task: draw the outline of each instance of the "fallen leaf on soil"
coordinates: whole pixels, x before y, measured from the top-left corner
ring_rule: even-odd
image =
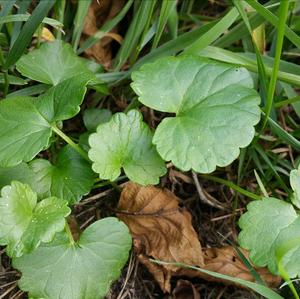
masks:
[[[85,19],[82,38],[84,40],[93,35],[101,28],[104,23],[111,19],[115,17],[122,8],[124,4],[124,0],[102,0],[100,1],[94,0],[89,8],[87,15]],[[114,39],[120,43],[122,42],[122,38],[117,32],[117,28],[114,28],[111,32],[107,33],[102,39],[90,48],[86,49],[85,53],[87,57],[92,58],[106,67],[109,67],[112,58],[111,47],[111,43]]]
[[[173,299],[200,299],[200,294],[192,283],[186,280],[178,280],[176,286],[173,291],[172,293],[173,297]]]
[[[167,189],[160,189],[153,186],[144,187],[133,183],[127,183],[122,192],[118,207],[118,217],[128,225],[133,238],[134,249],[140,262],[145,265],[152,274],[164,292],[171,292],[170,280],[172,276],[180,276],[197,277],[205,279],[209,281],[222,281],[194,270],[180,268],[170,265],[160,265],[152,263],[149,258],[170,262],[179,262],[189,265],[198,266],[204,269],[243,279],[250,281],[255,281],[248,269],[239,258],[234,249],[230,247],[202,249],[197,234],[194,229],[191,222],[191,215],[186,209],[179,206],[179,199]],[[260,268],[256,270],[267,284],[272,287],[277,286],[280,282],[280,278],[269,273],[266,268]],[[245,250],[242,251],[248,259],[248,254]]]
[[[132,183],[128,183],[123,190],[121,196],[118,208],[119,210],[118,217],[126,223],[130,230],[134,240],[134,248],[140,261],[148,268],[160,285],[163,291],[170,292],[170,279],[172,274],[180,270],[179,268],[171,265],[164,266],[156,265],[149,261],[148,256],[160,260],[185,263],[202,267],[204,264],[200,242],[196,233],[192,226],[190,213],[184,208],[179,207],[177,197],[168,190],[164,190],[151,186],[145,187]]]
[[[254,282],[256,280],[254,278],[246,266],[239,257],[237,253],[233,247],[227,246],[220,248],[203,248],[204,264],[205,262],[204,269],[226,275],[245,280]],[[279,285],[281,279],[279,276],[275,276],[270,273],[267,268],[254,268],[255,270],[266,284],[271,287],[275,287]],[[202,278],[209,281],[215,281],[225,283],[231,283],[226,281],[219,279],[213,277],[197,271],[187,269],[183,269],[181,275],[186,275],[192,277],[197,277]],[[243,249],[239,249],[249,261],[249,255],[247,251]]]

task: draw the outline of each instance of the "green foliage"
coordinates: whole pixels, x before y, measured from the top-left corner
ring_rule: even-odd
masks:
[[[157,147],[158,153],[167,161],[171,160],[175,166],[185,171],[192,169],[198,172],[207,173],[212,172],[218,166],[226,166],[239,156],[239,148],[248,146],[254,136],[254,126],[260,119],[259,103],[260,99],[253,87],[253,81],[247,70],[192,56],[181,56],[180,58],[170,57],[160,59],[153,63],[142,66],[140,70],[132,74],[133,83],[130,85],[139,96],[139,101],[152,108],[164,112],[175,113],[176,117],[166,117],[159,125],[154,136],[153,142]]]
[[[79,76],[89,74],[92,76],[92,74],[81,59],[76,55],[70,45],[58,40],[56,41],[42,44],[40,48],[30,52],[29,54],[22,56],[20,60],[17,62],[16,66],[18,70],[22,75],[39,82],[52,85],[57,85],[58,83],[75,76]]]
[[[35,298],[56,299],[64,298],[81,299],[103,298],[107,293],[112,282],[119,277],[120,271],[128,259],[128,253],[131,246],[131,239],[127,227],[121,222],[114,218],[109,217],[94,223],[87,228],[82,234],[78,242],[71,244],[66,234],[57,235],[56,239],[52,243],[43,245],[33,252],[27,255],[14,259],[13,266],[23,273],[19,284],[22,289],[29,292],[29,295]]]
[[[20,256],[26,252],[30,252],[38,246],[40,242],[50,242],[53,238],[56,232],[63,230],[65,225],[65,217],[70,214],[70,210],[67,206],[68,202],[54,197],[48,197],[37,203],[37,194],[27,185],[15,181],[10,185],[2,188],[0,202],[0,245],[7,245],[6,251],[9,256]]]
[[[152,184],[157,184],[160,176],[166,174],[166,169],[163,161],[157,153],[155,148],[152,144],[152,133],[148,126],[143,122],[141,113],[136,110],[130,110],[127,114],[121,113],[115,114],[109,122],[99,125],[96,132],[89,137],[89,141],[91,148],[89,151],[89,157],[93,162],[93,170],[98,173],[102,179],[115,180],[120,174],[121,168],[123,167],[126,175],[132,180],[143,185]]]
[[[48,160],[42,159],[36,159],[30,163],[30,167],[35,174],[35,187],[32,187],[38,191],[39,196],[54,196],[66,199],[71,204],[78,202],[82,196],[89,193],[94,183],[94,174],[88,162],[83,159],[74,149],[68,145],[59,152],[55,165],[52,165]]]

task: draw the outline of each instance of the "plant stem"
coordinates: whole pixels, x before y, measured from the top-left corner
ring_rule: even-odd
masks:
[[[201,177],[205,178],[212,181],[223,184],[248,197],[255,200],[261,200],[261,196],[260,196],[242,188],[229,181],[213,176],[209,175],[201,175]]]
[[[289,1],[281,1],[279,11],[279,21],[277,35],[276,47],[275,56],[272,74],[271,79],[269,85],[267,96],[265,110],[265,116],[261,131],[263,131],[268,121],[268,119],[270,115],[273,103],[273,100],[278,74],[282,49],[284,37],[285,29],[285,23],[287,18],[289,5]]]
[[[67,234],[71,245],[74,245],[75,243],[73,236],[68,223],[69,222],[65,221],[65,230]]]
[[[52,130],[58,135],[66,142],[75,150],[87,161],[90,163],[91,162],[86,152],[77,144],[73,142],[73,140],[64,133],[54,125],[51,126]]]
[[[0,63],[2,67],[3,75],[4,73],[4,84],[3,97],[5,98],[8,92],[9,86],[8,70],[3,67],[5,62],[3,52],[1,48],[0,49]]]

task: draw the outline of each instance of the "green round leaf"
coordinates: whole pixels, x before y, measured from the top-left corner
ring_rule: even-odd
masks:
[[[65,224],[65,217],[70,214],[70,210],[67,206],[67,201],[53,197],[37,202],[37,194],[31,190],[29,186],[16,181],[10,185],[2,188],[0,202],[0,245],[7,245],[6,251],[9,256],[21,256],[24,252],[29,252],[36,248],[42,242],[48,242],[52,240],[55,234],[63,229]]]
[[[19,283],[20,288],[25,291],[29,292],[29,296],[36,298],[53,299],[59,299],[63,298],[74,299],[88,299],[103,298],[107,293],[112,282],[118,278],[121,270],[128,258],[128,253],[131,247],[131,238],[126,226],[115,218],[106,218],[94,223],[85,230],[76,244],[71,244],[66,235],[59,236],[51,243],[43,245],[33,252],[20,258],[15,258],[13,262],[14,267],[22,272],[22,277]]]
[[[28,55],[23,55],[17,63],[16,66],[19,72],[23,75],[34,80],[48,84],[55,85],[75,75],[80,77],[83,73],[87,73],[93,75],[82,60],[75,54],[70,44],[62,42],[60,39],[52,42],[43,43],[40,48],[32,51]]]
[[[142,114],[136,110],[130,110],[127,114],[121,113],[116,113],[109,122],[98,126],[96,133],[90,135],[89,141],[91,148],[89,151],[89,157],[93,162],[92,168],[95,172],[99,173],[101,178],[113,181],[120,175],[122,166],[129,179],[143,185],[159,183],[159,177],[166,173],[166,168],[163,161],[157,153],[155,148],[152,144],[152,133],[149,128],[142,120]]]
[[[32,160],[39,152],[47,147],[52,132],[49,124],[36,108],[34,98],[23,97],[25,98],[12,98],[0,101],[0,166],[3,167],[15,166],[23,161],[26,162]]]
[[[175,113],[177,116],[164,118],[156,130],[153,141],[160,155],[167,161],[171,160],[175,166],[185,171],[192,169],[198,172],[207,173],[212,172],[218,166],[226,166],[239,156],[239,149],[248,145],[254,136],[254,125],[258,123],[260,116],[259,104],[260,100],[259,96],[253,88],[253,81],[247,69],[235,67],[195,56],[181,56],[179,57],[166,57],[159,59],[154,63],[146,64],[132,74],[133,83],[130,85],[139,96],[139,101],[152,108],[164,112]]]
[[[292,203],[298,208],[300,208],[300,169],[295,169],[290,172],[290,184],[294,192],[294,193],[292,197]]]
[[[255,265],[261,267],[268,265],[271,271],[275,269],[269,265],[275,265],[276,261],[274,255],[271,254],[271,249],[282,230],[287,227],[297,218],[297,214],[292,205],[276,198],[265,198],[262,200],[251,202],[247,207],[248,211],[242,215],[239,221],[239,225],[242,231],[240,233],[238,239],[240,246],[250,251],[250,258]]]
[[[83,118],[84,124],[88,131],[95,131],[99,124],[102,124],[109,121],[111,118],[112,114],[110,110],[106,109],[89,108],[84,111]]]
[[[59,152],[56,164],[52,165],[48,160],[40,159],[35,160],[30,163],[30,167],[35,174],[36,190],[39,195],[43,197],[50,196],[55,196],[66,200],[72,204],[78,202],[82,196],[89,193],[94,183],[94,174],[89,163],[85,161],[82,157],[69,146],[66,146]]]

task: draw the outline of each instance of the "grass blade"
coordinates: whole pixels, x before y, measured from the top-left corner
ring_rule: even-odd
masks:
[[[133,1],[134,0],[129,0],[119,13],[119,14],[112,19],[108,21],[103,25],[101,29],[97,31],[94,35],[85,40],[81,47],[78,49],[77,54],[81,54],[82,53],[87,49],[91,47],[100,40],[110,31],[122,20],[129,10],[132,5]]]
[[[157,46],[160,40],[161,36],[169,18],[170,14],[176,5],[177,1],[175,0],[163,0],[162,4],[158,21],[157,30],[153,40],[152,49],[155,49]]]
[[[280,14],[281,10],[283,12],[280,8],[279,13],[279,18],[276,16],[262,5],[258,2],[254,0],[244,0],[251,6],[269,22],[275,27],[279,29],[278,30],[279,32],[280,22],[280,18],[283,18]],[[299,48],[300,48],[300,37],[292,30],[286,25],[284,23],[284,32],[286,37],[295,45]],[[289,5],[289,1],[283,0],[285,1],[280,1],[280,7],[283,7],[285,10],[288,5]]]
[[[252,290],[268,299],[285,299],[282,297],[271,289],[265,286],[252,282],[233,277],[215,272],[203,269],[198,267],[192,266],[187,265],[183,263],[167,262],[162,261],[158,260],[150,259],[151,262],[162,265],[170,265],[182,268],[185,268],[201,272],[210,276],[227,281],[230,281],[248,288],[252,289]]]
[[[45,18],[55,2],[55,0],[50,0],[46,1],[41,1],[34,10],[28,20],[24,25],[10,52],[9,53],[5,65],[6,70],[15,63],[21,56],[30,42],[33,35],[44,18]]]
[[[84,24],[84,21],[88,11],[89,7],[91,3],[91,0],[86,0],[84,1],[78,1],[78,5],[76,15],[74,21],[74,28],[72,38],[72,44],[75,52],[79,44],[80,38]]]
[[[142,33],[145,29],[146,26],[149,19],[152,15],[154,7],[156,3],[156,0],[150,1],[142,1],[139,8],[132,21],[128,29],[122,45],[118,52],[114,62],[114,66],[115,70],[119,71],[130,55],[135,48],[140,38]]]
[[[285,28],[285,24],[288,14],[289,2],[287,1],[282,1],[280,5],[279,14],[279,20],[277,36],[276,47],[275,57],[271,79],[269,85],[266,102],[265,109],[265,116],[261,131],[263,131],[268,121],[268,119],[270,115],[273,103],[273,98],[275,90],[278,74],[280,63],[280,58],[281,56],[284,37]]]
[[[223,18],[208,31],[195,41],[191,46],[187,47],[183,53],[186,54],[192,54],[197,52],[203,49],[208,46],[212,43],[231,26],[237,18],[239,14],[236,8],[232,8]]]

